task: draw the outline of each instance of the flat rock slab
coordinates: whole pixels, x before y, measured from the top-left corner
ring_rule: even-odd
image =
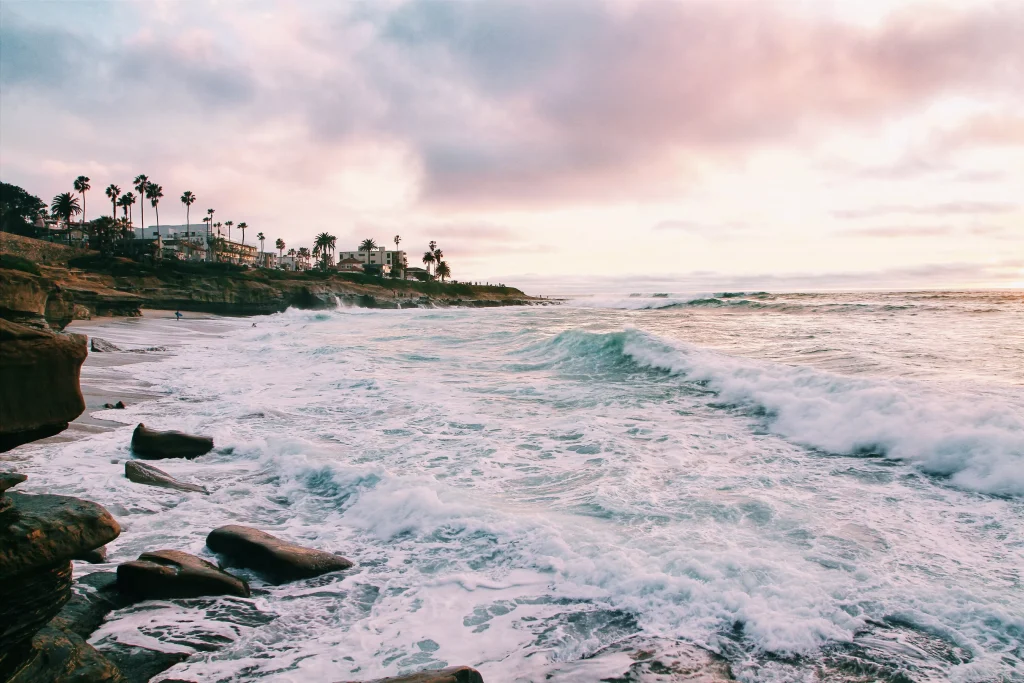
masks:
[[[228,525],[213,530],[207,537],[207,546],[214,552],[224,557],[227,565],[249,568],[278,583],[314,577],[327,573],[351,568],[354,564],[346,558],[324,551],[308,548],[288,542],[253,528],[237,525]]]
[[[95,503],[71,497],[52,495],[38,495],[9,492],[4,494],[14,505],[0,517],[0,583],[20,574],[36,569],[53,567],[87,551],[100,547],[115,539],[120,533],[120,526],[103,507]]]
[[[591,683],[595,681],[628,681],[632,683],[725,683],[734,680],[728,663],[718,655],[690,643],[660,638],[646,638],[638,636],[614,643],[599,650],[586,658],[563,663],[546,672],[547,679],[568,683]]]
[[[429,670],[401,676],[374,680],[367,683],[483,683],[483,678],[477,670],[467,666],[457,666],[434,670]]]
[[[141,554],[138,560],[120,564],[117,569],[118,587],[127,593],[145,599],[168,599],[223,595],[249,597],[250,591],[246,582],[220,569],[215,565],[191,554],[175,550],[161,550]]]
[[[204,487],[179,481],[161,470],[149,464],[137,461],[125,461],[125,477],[132,482],[186,492],[195,492],[205,494],[209,493]]]
[[[189,459],[197,457],[207,453],[213,449],[214,445],[213,438],[191,435],[178,431],[157,431],[146,428],[141,422],[134,431],[131,443],[131,447],[134,454],[145,459],[185,458]]]

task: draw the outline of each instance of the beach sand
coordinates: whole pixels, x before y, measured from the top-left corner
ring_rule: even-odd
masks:
[[[164,394],[159,388],[133,378],[119,369],[125,366],[155,361],[165,357],[185,338],[198,334],[207,335],[215,331],[217,315],[191,312],[184,314],[181,320],[175,320],[174,310],[143,310],[141,318],[121,317],[105,317],[71,322],[64,331],[86,335],[90,339],[101,338],[125,350],[120,352],[90,352],[82,367],[80,385],[86,405],[85,411],[63,432],[33,443],[41,445],[68,442],[88,435],[111,430],[129,423],[110,419],[115,413],[103,406],[123,401],[127,406],[158,398]],[[152,337],[140,339],[137,331],[140,320],[166,320],[168,324],[155,330]],[[139,348],[163,347],[166,351],[137,351]],[[107,411],[103,419],[93,414],[100,411]]]

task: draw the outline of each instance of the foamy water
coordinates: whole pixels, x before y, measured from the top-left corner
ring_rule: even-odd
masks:
[[[330,681],[369,678],[447,664],[477,665],[488,681],[569,680],[562,668],[613,642],[637,636],[694,642],[728,658],[737,678],[748,681],[859,680],[876,665],[879,680],[1021,681],[1024,669],[1024,302],[1018,293],[790,295],[720,294],[588,298],[559,307],[473,310],[299,311],[247,320],[140,320],[111,323],[97,335],[126,346],[169,345],[174,353],[149,362],[86,372],[109,387],[151,385],[161,399],[97,415],[131,424],[75,443],[30,447],[20,468],[32,475],[24,488],[79,495],[106,504],[125,529],[109,550],[112,563],[164,546],[205,555],[204,536],[221,523],[249,524],[297,542],[341,552],[358,564],[352,572],[272,587],[252,576],[255,598],[148,603],[115,613],[91,640],[194,653],[167,675],[204,681]],[[193,462],[160,463],[172,475],[205,484],[212,496],[186,495],[131,484],[122,475],[131,429],[137,423],[214,435],[216,451]],[[205,639],[222,645],[214,653],[195,646]]]

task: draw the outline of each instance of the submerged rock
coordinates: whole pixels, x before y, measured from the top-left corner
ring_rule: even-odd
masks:
[[[83,561],[93,564],[101,564],[106,563],[106,548],[103,547],[98,548],[86,551],[77,555],[72,559],[76,560]]]
[[[129,460],[125,462],[125,477],[131,481],[137,483],[187,492],[209,493],[204,487],[179,481],[156,467],[142,462]]]
[[[25,443],[56,434],[63,430],[85,410],[85,403],[79,385],[80,368],[87,355],[86,337],[74,334],[56,334],[47,330],[32,328],[0,319],[0,453]]]
[[[122,349],[107,341],[93,336],[90,343],[90,350],[97,353],[120,352]]]
[[[667,683],[671,682],[704,683],[722,683],[735,680],[728,664],[723,658],[698,646],[688,643],[669,639],[637,637],[625,639],[602,648],[588,657],[560,664],[547,672],[547,679],[570,681],[628,681],[632,683]]]
[[[115,404],[107,403],[103,404],[103,408],[108,409],[125,409],[126,407],[123,401],[119,401]]]
[[[351,568],[353,564],[350,560],[324,551],[308,548],[288,542],[253,528],[237,525],[228,525],[213,530],[207,537],[207,546],[214,552],[224,557],[229,565],[253,569],[275,582],[284,582],[318,576],[327,573]]]
[[[145,599],[166,599],[221,595],[232,595],[249,598],[250,592],[246,582],[220,569],[215,565],[191,554],[175,550],[160,550],[141,554],[138,560],[120,564],[117,569],[118,587],[127,593]]]
[[[375,680],[367,683],[483,683],[483,678],[477,670],[467,666],[456,666],[443,669],[423,671],[406,675]]]
[[[142,458],[149,459],[183,458],[191,459],[202,455],[212,450],[214,445],[213,438],[186,434],[179,431],[157,431],[146,428],[141,422],[134,431],[131,443],[132,452]]]

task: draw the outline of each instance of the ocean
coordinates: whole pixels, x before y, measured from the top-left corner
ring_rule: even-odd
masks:
[[[1020,292],[612,294],[562,304],[502,309],[290,310],[272,317],[113,320],[89,332],[124,347],[168,346],[129,365],[87,364],[83,380],[115,393],[142,391],[159,394],[126,409],[93,414],[126,425],[71,441],[19,449],[18,469],[30,475],[21,490],[71,494],[103,503],[123,525],[106,567],[76,563],[76,573],[112,568],[146,550],[178,548],[213,559],[203,545],[210,529],[231,522],[255,526],[282,538],[342,553],[358,565],[352,571],[274,587],[243,571],[255,588],[251,601],[233,598],[151,602],[115,612],[91,640],[101,648],[132,645],[191,654],[166,675],[196,681],[353,681],[446,665],[473,665],[488,682],[600,680],[581,665],[622,642],[657,650],[668,643],[693,643],[724,658],[738,681],[1024,681],[1024,295]],[[133,484],[122,477],[131,431],[137,422],[214,436],[217,449],[194,462],[165,461],[157,465],[213,494],[182,494]]]

